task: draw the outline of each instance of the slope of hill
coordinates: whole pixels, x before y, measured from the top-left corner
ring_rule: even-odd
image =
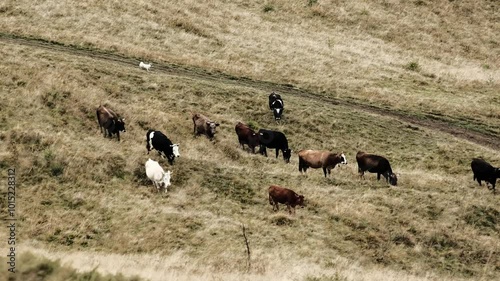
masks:
[[[111,4],[43,1],[35,5],[20,1],[1,4],[0,31],[93,49],[103,49],[132,58],[143,58],[155,61],[151,72],[97,56],[85,56],[1,40],[0,127],[0,167],[18,169],[18,195],[22,243],[42,255],[45,248],[64,260],[64,253],[111,254],[124,258],[141,256],[171,260],[154,264],[176,272],[185,279],[362,280],[493,280],[500,272],[500,250],[498,197],[471,180],[470,158],[481,156],[493,163],[500,163],[498,148],[485,147],[430,128],[421,127],[358,107],[349,106],[349,102],[403,113],[414,118],[433,116],[454,126],[474,127],[478,133],[498,138],[499,126],[498,73],[494,32],[479,34],[478,30],[495,30],[498,3],[485,1],[480,8],[466,1],[458,8],[454,3],[417,1],[409,4],[384,1],[365,4],[360,2],[330,3],[321,1],[291,5],[287,1],[226,3],[220,0],[202,4],[189,0],[174,9],[172,3],[119,2]],[[145,133],[148,128],[160,129],[181,146],[181,157],[173,167],[161,160],[162,165],[173,172],[172,186],[167,194],[155,194],[142,168],[148,157],[160,160],[155,153],[146,156]],[[285,132],[294,152],[290,165],[279,158],[252,155],[238,147],[233,125],[238,121]],[[307,176],[298,173],[296,152],[303,148],[326,149],[347,153],[349,165],[333,169],[331,177],[325,179],[320,170],[309,170]],[[391,187],[369,174],[364,181],[358,178],[354,155],[359,149],[387,155],[400,179],[399,187]],[[292,83],[324,97],[335,97],[341,104],[282,91],[286,105],[284,123],[276,124],[267,108],[268,83],[258,79],[279,83]],[[281,211],[273,214],[265,191],[270,184],[286,185],[306,196],[307,206],[292,217]],[[101,137],[95,118],[95,107],[106,103],[126,118],[127,128],[120,143]],[[431,26],[420,24],[419,15],[437,12],[456,34],[442,44],[430,39],[412,44],[404,43]],[[192,136],[191,112],[201,111],[222,124],[214,142]],[[253,83],[228,83],[226,79],[202,79],[211,76],[198,72],[200,68],[251,78]],[[466,7],[484,20],[456,26],[453,13]],[[180,63],[182,68],[197,75],[172,75],[161,62]],[[470,34],[476,43],[469,52],[448,47],[466,41],[461,34]],[[150,266],[141,277],[160,281],[165,273]],[[251,252],[249,270],[241,224],[246,226]],[[446,31],[436,30],[428,36],[440,39]],[[385,38],[379,29],[391,29],[393,35]],[[412,32],[403,33],[404,22]],[[376,27],[360,21],[364,17]]]

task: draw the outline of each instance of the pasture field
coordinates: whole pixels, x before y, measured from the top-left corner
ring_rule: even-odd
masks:
[[[88,279],[121,280],[390,280],[494,280],[500,275],[499,197],[471,180],[470,159],[480,156],[499,166],[500,109],[499,80],[499,3],[495,1],[369,1],[294,1],[269,1],[104,1],[6,1],[0,4],[0,168],[16,167],[18,184],[19,252],[26,267],[55,268],[45,278],[63,279],[75,272],[35,257],[46,257],[79,271]],[[272,149],[267,158],[240,149],[233,126],[239,121],[258,127],[284,131],[293,151],[290,165],[275,157]],[[320,170],[309,169],[306,176],[298,172],[297,150],[322,149],[346,153],[348,165],[335,168],[327,179]],[[365,181],[358,177],[354,154],[360,150],[386,155],[400,180],[395,188],[367,173]],[[267,187],[272,184],[286,186],[305,196],[307,205],[291,217],[282,209],[274,214],[267,198]],[[150,128],[162,131],[180,147],[181,156],[172,167],[155,153],[146,154],[145,132]],[[99,104],[108,105],[125,118],[127,131],[120,142],[102,137],[94,113]],[[156,194],[145,175],[144,163],[150,157],[172,172],[172,184],[167,194]],[[214,141],[193,136],[192,112],[202,112],[221,124]],[[267,95],[277,88],[286,104],[283,123],[275,123],[267,106]],[[138,69],[139,60],[154,62],[150,72]],[[245,226],[251,254],[248,261],[241,225]],[[17,280],[37,277],[16,275]],[[2,257],[8,245],[1,243]],[[0,241],[8,239],[2,229]]]

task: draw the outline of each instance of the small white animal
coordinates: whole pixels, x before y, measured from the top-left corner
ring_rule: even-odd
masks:
[[[171,185],[170,181],[171,177],[171,171],[164,172],[163,168],[160,166],[158,162],[150,159],[147,160],[145,164],[146,172],[147,177],[152,181],[158,192],[160,191],[162,184],[164,187],[164,191],[166,194],[167,190],[167,187]]]
[[[151,63],[147,64],[141,61],[139,64],[139,66],[142,70],[142,68],[147,70],[148,72],[149,70],[152,66],[152,64]]]

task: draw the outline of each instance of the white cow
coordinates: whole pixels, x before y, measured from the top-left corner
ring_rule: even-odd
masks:
[[[152,64],[151,63],[147,64],[141,61],[139,64],[139,66],[142,70],[142,68],[147,70],[148,72],[149,70],[152,66]]]
[[[155,187],[156,187],[159,193],[160,190],[162,185],[164,186],[165,194],[167,191],[167,187],[171,185],[170,181],[171,177],[171,171],[164,172],[163,168],[160,166],[158,162],[150,159],[147,160],[145,164],[146,174],[149,179],[151,179]]]

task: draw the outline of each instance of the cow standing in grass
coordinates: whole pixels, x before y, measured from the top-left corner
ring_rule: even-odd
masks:
[[[149,155],[149,152],[154,149],[157,150],[161,157],[167,158],[170,165],[174,163],[175,158],[180,156],[179,149],[179,144],[173,144],[171,140],[166,136],[162,132],[153,130],[148,130],[146,137],[146,146]]]
[[[295,206],[299,205],[303,207],[304,205],[304,195],[299,195],[295,192],[293,190],[275,185],[271,185],[268,190],[269,196],[269,202],[273,207],[273,211],[278,211],[279,209],[278,203],[285,204],[290,214],[291,214],[293,208],[293,213],[295,213]]]
[[[195,136],[202,135],[200,134],[206,135],[211,141],[214,137],[216,132],[216,126],[217,128],[220,124],[210,120],[209,118],[203,115],[198,113],[193,113],[192,118],[194,126],[194,132]]]
[[[391,166],[389,162],[385,157],[377,155],[365,153],[365,152],[360,151],[356,154],[356,158],[358,165],[358,171],[363,179],[364,177],[364,172],[367,171],[371,173],[377,173],[377,180],[380,180],[380,176],[383,175],[387,182],[395,186],[397,185],[397,176],[393,172]]]
[[[171,185],[170,181],[171,179],[171,172],[169,171],[165,172],[161,166],[160,167],[159,163],[151,159],[148,159],[145,164],[146,174],[148,178],[152,181],[158,192],[159,192],[163,186],[164,190],[165,194],[167,191],[167,187]]]
[[[261,154],[267,156],[267,148],[271,148],[276,149],[276,158],[278,158],[280,149],[282,151],[283,157],[286,163],[289,163],[291,155],[291,150],[288,146],[288,142],[286,136],[282,133],[278,131],[267,130],[265,129],[260,129],[258,132],[259,135],[260,151]]]
[[[273,112],[274,117],[276,121],[280,120],[284,110],[284,103],[280,95],[273,92],[269,96],[269,106],[270,108]]]
[[[111,109],[101,105],[96,109],[96,113],[101,132],[104,132],[104,138],[108,135],[111,139],[113,134],[116,134],[119,142],[120,140],[120,131],[126,132],[125,127],[124,119],[122,118]]]
[[[237,133],[238,140],[243,149],[244,149],[244,144],[247,144],[250,149],[251,149],[252,153],[255,153],[255,147],[260,145],[259,144],[259,135],[247,125],[242,123],[243,122],[238,122],[235,127],[236,135]]]
[[[331,174],[331,170],[334,169],[337,164],[347,164],[347,159],[343,153],[337,154],[328,151],[310,150],[302,150],[298,152],[299,160],[299,171],[305,173],[308,168],[322,168],[324,173],[324,177]]]
[[[500,178],[500,168],[493,167],[493,166],[484,160],[480,158],[474,158],[471,163],[471,168],[473,172],[473,180],[477,180],[477,181],[481,187],[481,181],[486,180],[488,189],[492,189],[494,193],[496,192],[495,187],[497,179]],[[487,183],[490,183],[492,187],[490,188]]]

